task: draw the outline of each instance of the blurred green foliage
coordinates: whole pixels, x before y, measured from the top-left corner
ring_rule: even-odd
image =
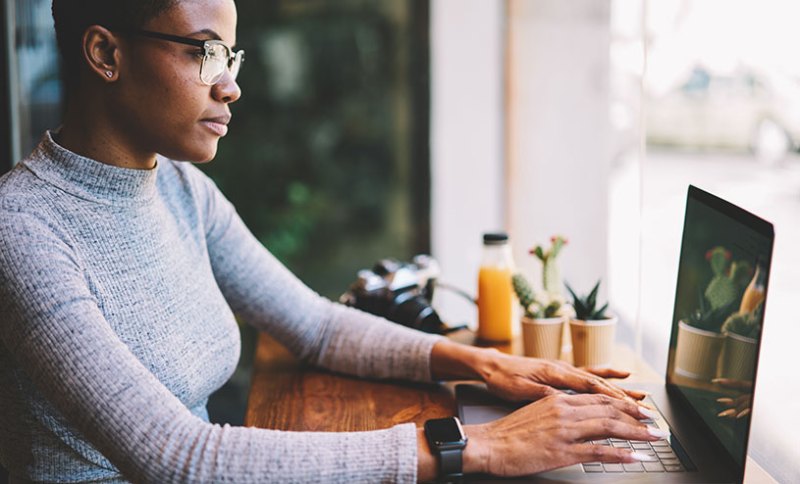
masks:
[[[215,161],[202,166],[236,207],[243,220],[258,239],[310,287],[334,300],[354,281],[358,269],[369,267],[379,258],[390,256],[408,260],[414,253],[429,252],[429,167],[428,0],[238,0],[237,48],[246,50],[246,59],[238,79],[244,96],[232,106],[233,116],[228,136],[221,140]],[[242,425],[257,334],[248,325],[241,325],[243,353],[235,376],[210,398],[208,406],[212,421]]]
[[[246,49],[246,59],[238,80],[244,95],[232,108],[233,116],[228,136],[221,140],[217,159],[203,167],[237,208],[245,223],[262,243],[315,290],[334,299],[349,285],[358,269],[371,266],[375,259],[388,256],[404,258],[428,249],[428,10],[427,3],[403,0],[304,0],[286,1],[240,0],[237,48]]]

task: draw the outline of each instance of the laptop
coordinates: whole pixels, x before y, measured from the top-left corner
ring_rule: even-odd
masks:
[[[743,482],[762,327],[774,238],[772,224],[726,201],[693,186],[689,186],[687,199],[665,383],[653,386],[637,385],[631,387],[651,392],[646,401],[660,412],[660,417],[647,423],[670,431],[670,438],[653,443],[612,439],[591,442],[595,444],[627,448],[655,456],[656,461],[631,464],[583,463],[523,478],[499,479],[488,476],[472,476],[477,482],[523,482],[675,482],[730,483]],[[481,385],[463,384],[455,387],[459,418],[466,424],[484,423],[506,415],[518,407],[493,396]]]

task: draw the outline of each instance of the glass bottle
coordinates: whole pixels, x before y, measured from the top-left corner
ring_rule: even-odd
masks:
[[[743,294],[740,306],[739,312],[743,314],[752,312],[764,301],[765,297],[766,275],[759,260],[757,263],[755,272],[752,279]]]
[[[479,311],[478,336],[481,340],[503,342],[512,340],[514,292],[513,294],[512,277],[514,267],[508,235],[504,233],[485,233],[483,237],[483,251],[478,280],[478,307]]]

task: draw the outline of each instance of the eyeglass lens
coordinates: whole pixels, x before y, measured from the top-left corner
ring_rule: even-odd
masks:
[[[212,85],[219,82],[227,68],[235,80],[237,76],[244,56],[243,50],[232,54],[224,44],[211,43],[207,43],[206,52],[201,69],[201,80],[208,85]]]

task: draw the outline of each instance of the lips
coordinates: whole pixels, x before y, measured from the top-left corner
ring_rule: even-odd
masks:
[[[221,137],[226,135],[228,130],[228,123],[230,122],[231,116],[228,114],[215,117],[205,118],[200,121],[204,126],[215,134]]]

